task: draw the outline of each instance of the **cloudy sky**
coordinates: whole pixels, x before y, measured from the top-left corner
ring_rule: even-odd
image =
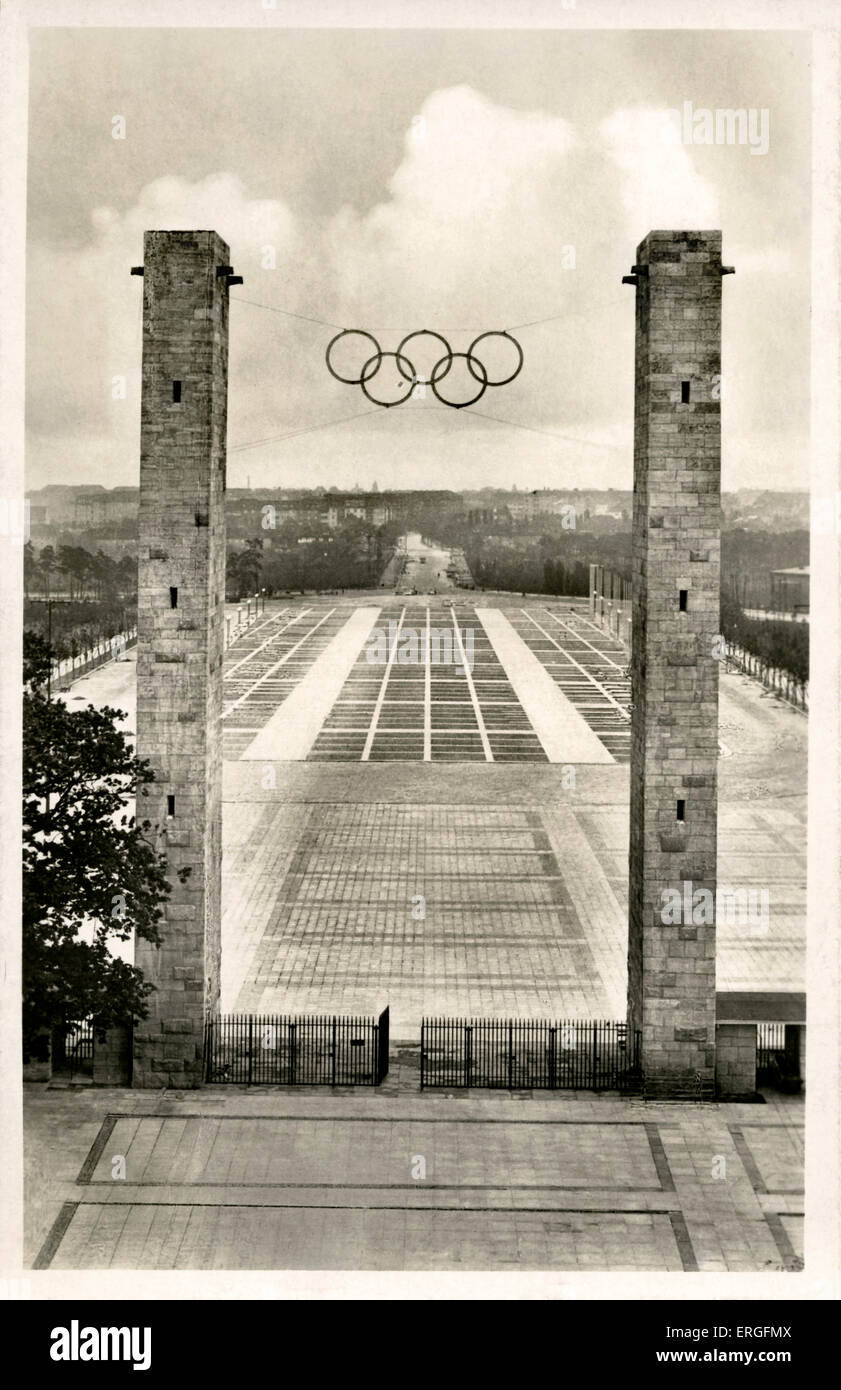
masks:
[[[216,228],[245,284],[232,292],[228,479],[230,486],[452,486],[632,486],[634,291],[621,283],[642,237],[654,227],[720,227],[734,276],[724,281],[724,487],[805,487],[808,480],[810,108],[807,38],[786,33],[134,30],[36,31],[31,52],[28,200],[27,468],[30,488],[53,482],[132,484],[138,480],[142,284],[128,270],[141,262],[144,228]],[[443,330],[459,352],[481,331],[517,327],[525,365],[514,383],[488,391],[472,411],[450,411],[429,399],[382,411],[328,374],[323,360],[334,325],[364,328],[389,351],[416,328]],[[690,101],[697,108],[768,109],[768,153],[752,154],[748,145],[689,144],[673,136],[663,113]],[[126,377],[126,399],[112,399],[112,380]],[[116,115],[125,119],[125,139],[112,138]]]

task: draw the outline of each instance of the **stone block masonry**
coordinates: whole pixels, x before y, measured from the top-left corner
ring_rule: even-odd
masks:
[[[756,1092],[756,1070],[757,1032],[755,1024],[718,1024],[716,1028],[716,1087],[718,1098],[725,1100],[752,1100]]]
[[[650,1096],[712,1098],[715,1093],[715,915],[700,908],[689,920],[663,922],[664,891],[692,887],[716,895],[718,670],[713,641],[719,630],[721,298],[721,233],[717,231],[652,231],[640,245],[630,280],[636,287],[634,495],[632,552],[633,588],[628,1024],[640,1032],[646,1092]]]
[[[143,339],[139,539],[137,695],[137,752],[154,766],[156,781],[138,801],[138,814],[156,825],[159,848],[166,854],[171,892],[160,927],[161,947],[137,942],[136,963],[155,987],[149,1017],[134,1028],[134,1087],[196,1087],[203,1081],[203,1040],[206,1015],[217,1007],[220,983],[221,933],[221,717],[225,581],[225,495],[228,337],[229,248],[213,231],[154,231],[145,234],[143,277]]]

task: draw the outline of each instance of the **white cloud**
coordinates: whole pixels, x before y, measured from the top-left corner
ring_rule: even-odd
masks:
[[[600,131],[606,147],[622,174],[622,196],[628,219],[633,227],[644,228],[635,238],[638,243],[650,229],[695,228],[712,229],[720,227],[720,213],[717,194],[713,186],[696,172],[688,148],[674,139],[665,138],[669,130],[663,110],[619,109],[601,123]]]
[[[489,308],[505,321],[541,307],[545,300],[548,265],[559,260],[566,237],[561,213],[568,198],[568,157],[575,144],[574,132],[565,120],[540,112],[519,112],[497,106],[469,87],[458,87],[431,94],[407,133],[404,158],[390,182],[388,198],[362,217],[346,207],[328,231],[330,252],[345,317],[374,315],[375,326],[470,326],[486,324]]]
[[[296,214],[282,199],[253,199],[237,175],[221,172],[194,183],[175,175],[153,181],[126,211],[101,206],[92,210],[92,240],[83,249],[34,244],[29,256],[29,468],[33,483],[76,476],[81,481],[132,482],[138,469],[142,282],[128,273],[141,260],[144,230],[214,228],[230,244],[233,267],[246,278],[232,297],[273,305],[295,314],[378,332],[383,349],[394,350],[403,334],[426,327],[446,332],[454,349],[463,351],[475,333],[550,318],[554,321],[517,332],[525,354],[524,370],[511,385],[488,391],[475,409],[524,425],[578,438],[629,439],[633,410],[633,294],[621,284],[639,242],[652,228],[721,226],[716,189],[695,171],[690,149],[661,140],[662,112],[622,109],[603,122],[589,145],[558,115],[500,107],[466,85],[432,93],[406,131],[404,153],[382,201],[364,213],[347,205],[326,222]],[[505,429],[423,407],[410,424],[394,427],[402,411],[310,434],[278,447],[231,455],[230,481],[253,477],[279,484],[378,477],[387,485],[480,483],[483,472],[515,481],[524,470],[535,469],[538,481],[587,484],[615,469],[627,483],[631,465],[621,446],[599,452],[535,433]],[[368,407],[358,388],[336,383],[323,363],[331,328],[241,304],[231,305],[230,445],[340,420]],[[754,276],[741,293],[740,313],[756,341],[771,340],[767,299]],[[781,253],[765,251],[742,258],[753,269],[784,270]],[[127,376],[128,400],[111,400],[111,377]],[[563,270],[564,248],[575,247],[575,269]],[[264,268],[266,247],[274,250],[275,269]]]

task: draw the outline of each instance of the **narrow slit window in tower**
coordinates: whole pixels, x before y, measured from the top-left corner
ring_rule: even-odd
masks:
[[[685,800],[681,799],[677,799],[677,813],[676,818],[679,823],[684,823],[685,819]]]
[[[687,610],[688,590],[682,588],[679,592],[679,611],[686,612]]]
[[[681,403],[689,403],[690,399],[690,381],[681,381]]]
[[[181,403],[181,390],[182,384],[180,380],[173,380],[173,402],[177,403]]]
[[[178,607],[178,588],[175,586],[170,586],[170,600],[171,608],[174,609]]]
[[[175,816],[175,797],[172,793],[167,796],[167,815],[169,819]]]

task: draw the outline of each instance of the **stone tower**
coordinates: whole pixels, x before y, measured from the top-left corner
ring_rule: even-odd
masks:
[[[630,829],[628,1019],[641,1036],[641,1059],[647,1095],[712,1097],[715,1085],[715,927],[719,662],[714,641],[719,631],[720,509],[721,279],[721,233],[717,231],[652,231],[638,247],[633,273],[624,279],[636,286],[632,685]]]
[[[144,1087],[192,1087],[202,1084],[204,1019],[219,1003],[221,944],[221,713],[225,580],[225,493],[229,285],[233,280],[228,247],[213,231],[154,231],[145,233],[143,275],[143,326],[137,664],[137,753],[152,764],[157,779],[138,802],[138,814],[160,828],[159,848],[166,854],[171,891],[160,926],[161,947],[138,941],[135,961],[154,986],[149,1017],[135,1028],[133,1085]]]

